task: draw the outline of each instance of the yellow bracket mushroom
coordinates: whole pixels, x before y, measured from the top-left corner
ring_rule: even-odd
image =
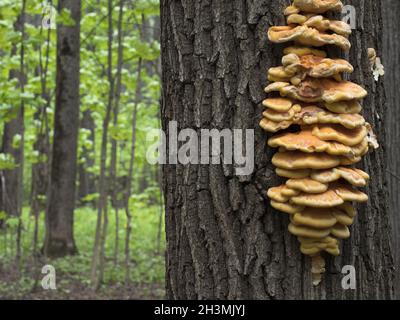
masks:
[[[287,22],[289,25],[293,24],[304,25],[308,27],[312,27],[322,32],[331,31],[343,36],[348,37],[352,32],[350,26],[344,22],[340,21],[333,21],[323,17],[322,15],[312,15],[314,14],[306,15],[296,14],[292,14],[287,17]]]
[[[324,102],[330,104],[337,102],[346,101],[359,100],[365,98],[367,95],[367,91],[358,85],[348,81],[342,81],[338,82],[333,79],[320,79],[308,78],[297,85],[292,85],[287,82],[276,82],[271,84],[265,88],[265,93],[278,92],[282,95],[281,96],[299,100],[305,102]]]
[[[288,26],[283,26],[271,27],[268,33],[269,39],[273,42],[278,43],[282,43],[290,41],[294,41],[302,45],[310,46],[321,47],[325,45],[333,45],[337,46],[346,51],[348,51],[351,47],[349,40],[344,36],[337,34],[332,34],[324,33],[315,28],[306,26],[307,25],[297,26],[292,25]]]
[[[290,216],[289,232],[298,238],[302,253],[311,257],[313,284],[317,285],[321,282],[325,267],[324,253],[334,256],[340,255],[340,240],[350,238],[350,228],[356,216],[356,211],[353,204],[368,201],[368,196],[356,188],[366,186],[370,178],[368,174],[352,166],[360,161],[370,148],[375,148],[379,146],[371,127],[360,113],[362,109],[360,100],[367,96],[367,91],[357,84],[342,80],[342,73],[352,73],[355,68],[346,60],[329,58],[326,52],[318,48],[327,45],[335,45],[346,51],[351,47],[348,37],[351,33],[351,27],[343,22],[330,19],[322,15],[329,11],[342,11],[343,5],[340,0],[294,0],[284,13],[287,17],[288,26],[271,27],[268,32],[269,40],[275,43],[295,42],[286,48],[282,60],[282,66],[271,68],[268,72],[268,78],[271,82],[264,91],[272,96],[262,102],[265,109],[260,125],[264,130],[274,133],[281,132],[268,140],[268,145],[279,150],[271,159],[278,176],[287,179],[285,183],[277,187],[270,188],[267,193],[272,207]]]
[[[293,5],[293,7],[297,8],[299,11],[309,13],[325,13],[328,11],[334,11],[339,12],[343,9],[343,5],[341,1],[339,0],[294,0]]]

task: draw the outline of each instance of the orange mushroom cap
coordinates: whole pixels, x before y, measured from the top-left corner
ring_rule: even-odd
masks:
[[[309,47],[299,46],[289,46],[284,49],[284,53],[285,55],[294,54],[300,57],[306,55],[312,55],[317,56],[322,58],[326,58],[327,57],[327,53],[325,51]]]
[[[342,21],[331,20],[323,17],[324,16],[318,15],[317,16],[313,16],[308,19],[303,24],[309,27],[313,27],[319,30],[324,32],[327,31],[333,31],[333,32],[347,37],[348,36],[352,33],[351,26],[348,24]]]
[[[308,178],[304,178],[302,179],[289,179],[286,183],[287,186],[292,189],[299,191],[301,191],[306,193],[317,194],[326,192],[328,189],[328,184],[324,184],[312,179]]]
[[[293,216],[293,220],[296,224],[307,226],[318,229],[327,229],[333,227],[338,222],[336,218],[333,214],[333,210],[329,209],[306,208],[306,209],[299,213],[297,213]]]
[[[324,229],[317,229],[305,226],[303,226],[295,225],[294,223],[290,223],[288,229],[290,233],[296,236],[305,237],[309,237],[318,239],[322,239],[330,235],[331,231],[331,229],[330,228]]]
[[[278,112],[287,112],[292,108],[293,104],[293,103],[290,99],[278,98],[270,98],[263,101],[263,105],[268,108]]]
[[[284,15],[288,15],[295,14],[300,12],[300,9],[292,5],[293,6],[288,6],[284,11]]]
[[[322,32],[331,31],[337,34],[347,37],[352,33],[351,26],[348,24],[342,21],[331,20],[326,18],[321,15],[304,15],[297,13],[293,13],[287,17],[287,22],[289,25],[296,24],[303,25],[314,28]]]
[[[347,184],[343,183],[334,183],[336,184],[330,186],[335,192],[335,193],[345,201],[356,202],[367,202],[368,200],[368,196],[364,193],[360,191],[355,189],[351,186]]]
[[[315,78],[325,78],[335,76],[344,73],[352,73],[354,70],[351,64],[345,60],[341,59],[332,59],[324,58],[314,55],[307,55],[299,56],[293,53],[285,55],[282,59],[283,66],[270,68],[268,72],[268,77],[269,81],[284,82],[292,81],[294,77],[300,82],[308,76]]]
[[[294,205],[290,203],[286,202],[286,203],[274,201],[272,199],[270,203],[273,208],[284,213],[286,213],[292,215],[296,213],[298,213],[304,210],[305,207],[301,206]]]
[[[331,103],[325,103],[324,106],[325,108],[334,113],[341,114],[356,114],[361,112],[362,108],[358,100],[351,100],[349,101],[342,101]]]
[[[339,157],[330,155],[323,153],[313,153],[309,154],[298,151],[292,151],[290,152],[279,152],[274,155],[272,161],[273,165],[279,168],[288,170],[309,169],[329,169],[340,165],[343,159]]]
[[[316,106],[298,107],[301,105],[297,104],[287,112],[277,112],[273,110],[268,110],[264,112],[265,118],[261,121],[260,126],[266,131],[275,133],[288,128],[293,124],[304,125],[327,124],[338,124],[348,129],[354,129],[365,125],[365,118],[358,114],[337,114],[323,109]],[[359,146],[362,150],[356,154],[362,154],[363,151],[367,151],[368,140],[362,142],[363,146]]]
[[[365,98],[367,95],[367,91],[358,85],[351,82],[345,81],[338,82],[334,80],[322,78],[324,79],[307,78],[297,86],[291,84],[287,82],[276,82],[271,84],[265,88],[265,93],[278,92],[284,97],[290,97],[290,98],[305,102],[319,102],[332,103],[342,101],[347,101],[361,99]]]
[[[291,179],[301,179],[309,177],[311,173],[311,170],[307,169],[299,170],[287,170],[279,168],[276,168],[275,170],[278,176],[279,176]]]
[[[345,212],[341,210],[335,208],[332,212],[333,215],[336,219],[338,223],[346,226],[350,226],[352,225],[354,221],[354,217],[350,216]]]
[[[368,132],[365,126],[362,126],[351,130],[339,125],[334,125],[329,124],[329,125],[315,125],[312,131],[312,134],[322,140],[327,141],[336,141],[348,146],[355,146],[361,144],[367,136]]]
[[[357,213],[356,209],[353,206],[350,202],[345,202],[345,203],[337,207],[339,209],[345,212],[346,212],[346,214],[353,218],[356,217]]]
[[[334,59],[322,58],[312,55],[307,55],[300,57],[300,66],[305,69],[308,70],[307,74],[312,77],[317,78],[330,77],[340,73],[352,73],[354,70],[353,66],[347,61],[342,59]]]
[[[340,239],[347,239],[351,236],[350,231],[348,227],[342,224],[338,223],[331,229],[331,234],[336,237]]]
[[[291,197],[299,195],[302,192],[299,190],[297,190],[293,188],[290,188],[287,184],[288,188],[282,190],[282,195],[286,197],[291,198]]]
[[[369,175],[364,172],[360,170],[346,167],[339,167],[328,170],[322,171],[315,171],[311,173],[311,178],[322,183],[329,183],[334,182],[340,179],[344,179],[348,182],[354,186],[360,187],[364,187],[369,179]]]
[[[344,203],[344,201],[335,191],[331,189],[323,193],[317,194],[313,194],[303,193],[290,199],[290,202],[297,205],[310,207],[315,208],[330,208],[335,207]]]
[[[311,130],[303,130],[296,133],[284,133],[271,138],[268,142],[269,146],[275,148],[282,147],[286,150],[294,151],[295,150],[301,151],[306,153],[310,153],[319,152],[317,153],[325,152],[332,155],[353,155],[354,153],[351,147],[346,145],[334,142],[325,141],[314,135]]]
[[[349,41],[346,37],[336,34],[332,34],[324,33],[314,28],[310,27],[303,25],[305,26],[278,26],[269,28],[268,35],[270,41],[276,43],[283,43],[287,42],[294,41],[302,45],[320,47],[327,45],[335,45],[346,51],[350,50],[351,45]]]
[[[365,125],[365,118],[358,114],[338,114],[327,111],[317,107],[305,107],[299,113],[294,116],[295,119],[300,118],[299,124],[305,124],[309,125],[318,124],[339,124],[349,129],[353,129]]]
[[[289,197],[284,196],[282,193],[282,191],[287,189],[289,188],[285,185],[280,185],[282,186],[274,187],[270,188],[267,192],[268,197],[272,200],[283,203],[287,202],[289,199]]]
[[[292,107],[289,111],[285,112],[278,112],[270,109],[266,110],[263,114],[264,117],[272,121],[277,122],[289,121],[293,119],[295,115],[301,111],[301,106],[297,104]]]
[[[260,127],[266,131],[269,132],[275,133],[282,130],[289,128],[293,123],[292,121],[288,121],[278,122],[273,121],[266,118],[263,118],[260,122]]]
[[[343,3],[339,0],[294,0],[293,5],[293,6],[297,8],[301,11],[309,13],[324,13],[328,11],[333,11],[340,12],[343,8]]]

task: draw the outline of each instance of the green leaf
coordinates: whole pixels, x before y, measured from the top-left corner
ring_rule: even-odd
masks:
[[[16,228],[19,224],[19,218],[17,217],[11,217],[7,219],[6,224],[8,227],[12,228]]]
[[[0,153],[0,170],[12,170],[16,168],[17,167],[12,156],[8,154]]]
[[[5,220],[7,217],[7,213],[4,211],[0,211],[0,220]]]
[[[12,146],[14,149],[18,149],[20,147],[21,141],[22,138],[20,134],[15,134],[17,135],[14,135],[12,142]]]
[[[72,27],[76,25],[76,24],[75,20],[71,17],[71,13],[70,10],[63,8],[59,14],[58,14],[56,19],[57,23],[67,27]]]
[[[100,195],[99,193],[92,193],[94,194],[90,194],[83,198],[82,201],[85,202],[91,202],[95,200],[99,199]]]

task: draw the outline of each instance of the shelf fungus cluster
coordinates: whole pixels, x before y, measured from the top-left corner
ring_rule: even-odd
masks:
[[[271,188],[267,193],[273,208],[290,215],[289,232],[298,238],[302,254],[312,257],[312,268],[313,282],[316,286],[321,282],[325,267],[324,254],[336,256],[340,254],[339,240],[351,237],[349,228],[353,223],[356,215],[355,204],[368,201],[368,196],[358,189],[367,185],[370,175],[354,167],[372,147],[377,147],[376,143],[371,143],[372,130],[361,114],[362,109],[361,100],[367,96],[367,92],[361,86],[343,79],[343,73],[351,74],[354,69],[348,61],[341,59],[329,58],[321,46],[333,45],[347,51],[351,46],[348,38],[352,31],[346,23],[329,19],[322,15],[330,11],[341,11],[343,4],[338,0],[294,0],[293,4],[285,9],[288,26],[271,27],[268,32],[269,40],[275,43],[291,43],[285,50],[281,66],[271,68],[268,72],[268,79],[272,83],[265,88],[270,97],[263,102],[265,109],[260,125],[264,130],[277,134],[268,140],[268,146],[279,149],[272,159],[278,176],[287,179],[283,185]]]

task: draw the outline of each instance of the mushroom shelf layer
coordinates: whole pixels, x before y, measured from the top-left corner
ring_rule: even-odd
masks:
[[[368,152],[371,147],[369,137],[372,133],[369,125],[361,114],[362,110],[361,100],[367,96],[367,91],[357,84],[343,80],[343,74],[351,74],[354,70],[353,66],[346,60],[328,57],[328,53],[322,49],[326,45],[334,45],[347,52],[352,47],[349,38],[351,29],[349,25],[341,21],[329,19],[323,15],[329,11],[340,12],[344,6],[340,0],[294,0],[292,5],[284,10],[288,26],[272,26],[268,31],[269,41],[276,43],[291,43],[284,51],[281,65],[268,69],[268,79],[271,83],[264,90],[270,96],[262,102],[265,109],[260,125],[265,131],[276,134],[268,140],[269,147],[278,149],[272,160],[278,176],[287,179],[284,184],[271,188],[267,192],[272,207],[290,216],[289,232],[298,238],[302,253],[312,258],[312,273],[314,286],[319,284],[325,271],[324,254],[335,256],[340,255],[340,240],[351,237],[350,228],[357,214],[354,204],[368,201],[368,196],[357,188],[366,186],[370,178],[368,174],[354,167]]]

